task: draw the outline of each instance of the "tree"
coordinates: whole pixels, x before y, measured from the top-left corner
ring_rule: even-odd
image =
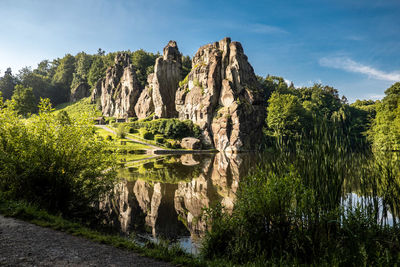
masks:
[[[376,116],[374,120],[370,131],[369,132],[369,137],[373,144],[374,149],[381,150],[400,150],[400,82],[397,82],[385,91],[386,96],[383,98],[382,102],[376,104]]]
[[[97,82],[100,78],[104,77],[106,69],[106,65],[104,64],[103,57],[98,55],[95,55],[89,71],[88,74],[88,83],[93,87],[95,86]]]
[[[274,92],[268,101],[269,105],[267,109],[268,113],[267,118],[267,126],[273,130],[273,135],[279,137],[292,137],[300,133],[302,124],[302,120],[304,116],[305,111],[299,101],[299,98],[296,96],[288,94],[281,94],[277,92]]]
[[[37,111],[36,101],[33,92],[32,88],[29,87],[27,88],[21,85],[16,85],[12,99],[15,102],[14,107],[18,114],[25,116],[25,117]]]
[[[3,77],[1,78],[0,79],[0,92],[2,92],[2,97],[3,95],[4,99],[11,99],[14,89],[15,86],[17,82],[15,77],[12,74],[11,68],[7,68]]]

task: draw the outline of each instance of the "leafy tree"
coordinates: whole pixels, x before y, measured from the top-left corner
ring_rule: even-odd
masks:
[[[302,119],[304,116],[305,111],[300,102],[298,97],[294,95],[286,94],[281,94],[277,92],[273,92],[268,102],[269,104],[267,110],[268,111],[267,122],[268,127],[273,130],[273,135],[281,137],[288,137],[293,136],[299,134],[301,129],[302,123]]]
[[[35,97],[33,93],[33,89],[29,87],[27,88],[21,85],[16,85],[12,99],[15,102],[14,107],[18,114],[25,116],[29,116],[28,115],[36,112],[37,111],[37,107]]]
[[[53,82],[69,88],[72,82],[73,76],[74,71],[75,73],[75,57],[69,54],[67,54],[61,59],[59,64],[56,70],[56,72],[53,78]]]
[[[75,56],[76,60],[76,70],[73,74],[73,78],[71,86],[71,90],[77,86],[82,83],[87,83],[88,76],[90,68],[92,63],[93,57],[83,52],[79,53]]]
[[[155,61],[159,55],[160,54],[154,54],[146,51],[142,49],[140,49],[134,52],[133,52],[131,57],[132,63],[137,69],[136,73],[139,81],[140,85],[144,88],[147,82],[147,76],[154,71],[153,67],[155,63]]]
[[[15,77],[12,74],[11,68],[8,68],[5,72],[4,76],[0,78],[0,92],[2,92],[2,96],[6,99],[11,99],[13,92],[15,86],[17,82]]]
[[[192,62],[190,57],[188,56],[182,56],[182,74],[183,78],[187,76],[191,70],[192,66]]]
[[[373,122],[372,128],[369,132],[369,137],[373,143],[373,147],[378,150],[400,150],[400,82],[397,82],[385,91],[386,95],[382,102],[376,104],[376,116]]]
[[[106,66],[103,60],[103,57],[98,55],[97,54],[94,58],[88,73],[88,83],[93,87],[95,86],[97,82],[100,78],[104,77],[106,69]]]

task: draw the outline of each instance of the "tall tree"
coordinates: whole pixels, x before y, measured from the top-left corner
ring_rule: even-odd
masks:
[[[27,88],[21,85],[16,85],[12,99],[15,103],[14,107],[18,114],[25,116],[36,112],[37,110],[37,103],[34,96],[32,88],[29,87]]]
[[[0,92],[2,92],[3,98],[6,99],[11,99],[14,89],[15,86],[17,82],[17,79],[12,74],[11,68],[7,68],[3,77],[0,78]]]

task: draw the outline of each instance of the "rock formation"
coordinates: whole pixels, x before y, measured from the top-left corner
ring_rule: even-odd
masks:
[[[107,69],[105,78],[101,80],[101,103],[103,115],[115,117],[132,117],[136,115],[134,108],[140,95],[141,91],[136,75],[134,66],[131,63],[129,55],[125,53],[120,53],[115,58],[115,64]],[[98,90],[95,89],[94,94],[99,94]]]
[[[139,98],[135,107],[135,112],[138,119],[142,119],[146,118],[151,115],[154,111],[154,107],[152,93],[152,88],[150,85],[152,83],[153,79],[154,73],[153,73],[149,75],[147,80],[149,85],[147,85],[143,91],[142,92]]]
[[[164,49],[162,57],[157,58],[154,68],[154,72],[147,77],[148,85],[142,91],[137,81],[134,67],[130,64],[129,54],[118,54],[115,59],[115,65],[107,69],[106,77],[95,87],[92,96],[92,101],[100,94],[103,115],[118,117],[128,117],[137,116],[140,120],[154,114],[159,118],[169,118],[178,117],[183,120],[188,119],[199,125],[203,132],[203,143],[220,151],[234,152],[252,150],[256,149],[257,142],[262,136],[262,127],[266,113],[264,102],[263,92],[252,68],[239,42],[231,42],[230,38],[224,38],[223,40],[201,47],[192,59],[192,71],[182,80],[182,68],[181,55],[175,41],[170,41]]]
[[[221,151],[230,151],[234,152],[253,149],[262,135],[262,126],[265,116],[262,91],[252,68],[247,59],[240,42],[231,42],[230,38],[226,38],[221,41],[206,45],[200,48],[192,60],[192,70],[184,80],[182,85],[176,93],[176,107],[180,119],[190,119],[202,128],[205,142]]]
[[[163,56],[158,58],[155,63],[153,79],[149,85],[152,89],[152,93],[155,109],[155,115],[160,118],[171,118],[176,117],[175,101],[175,97],[179,82],[182,78],[182,65],[181,58],[182,56],[175,41],[170,41],[163,50]]]
[[[83,98],[90,96],[90,86],[86,83],[80,83],[71,91],[70,100],[71,102],[75,102]]]

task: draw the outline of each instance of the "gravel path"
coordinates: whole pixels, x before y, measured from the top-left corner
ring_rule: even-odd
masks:
[[[144,266],[148,267],[155,266],[172,266],[170,264],[143,257],[131,252],[106,245],[96,243],[83,238],[70,235],[47,228],[40,227],[29,223],[0,215],[0,266]]]

